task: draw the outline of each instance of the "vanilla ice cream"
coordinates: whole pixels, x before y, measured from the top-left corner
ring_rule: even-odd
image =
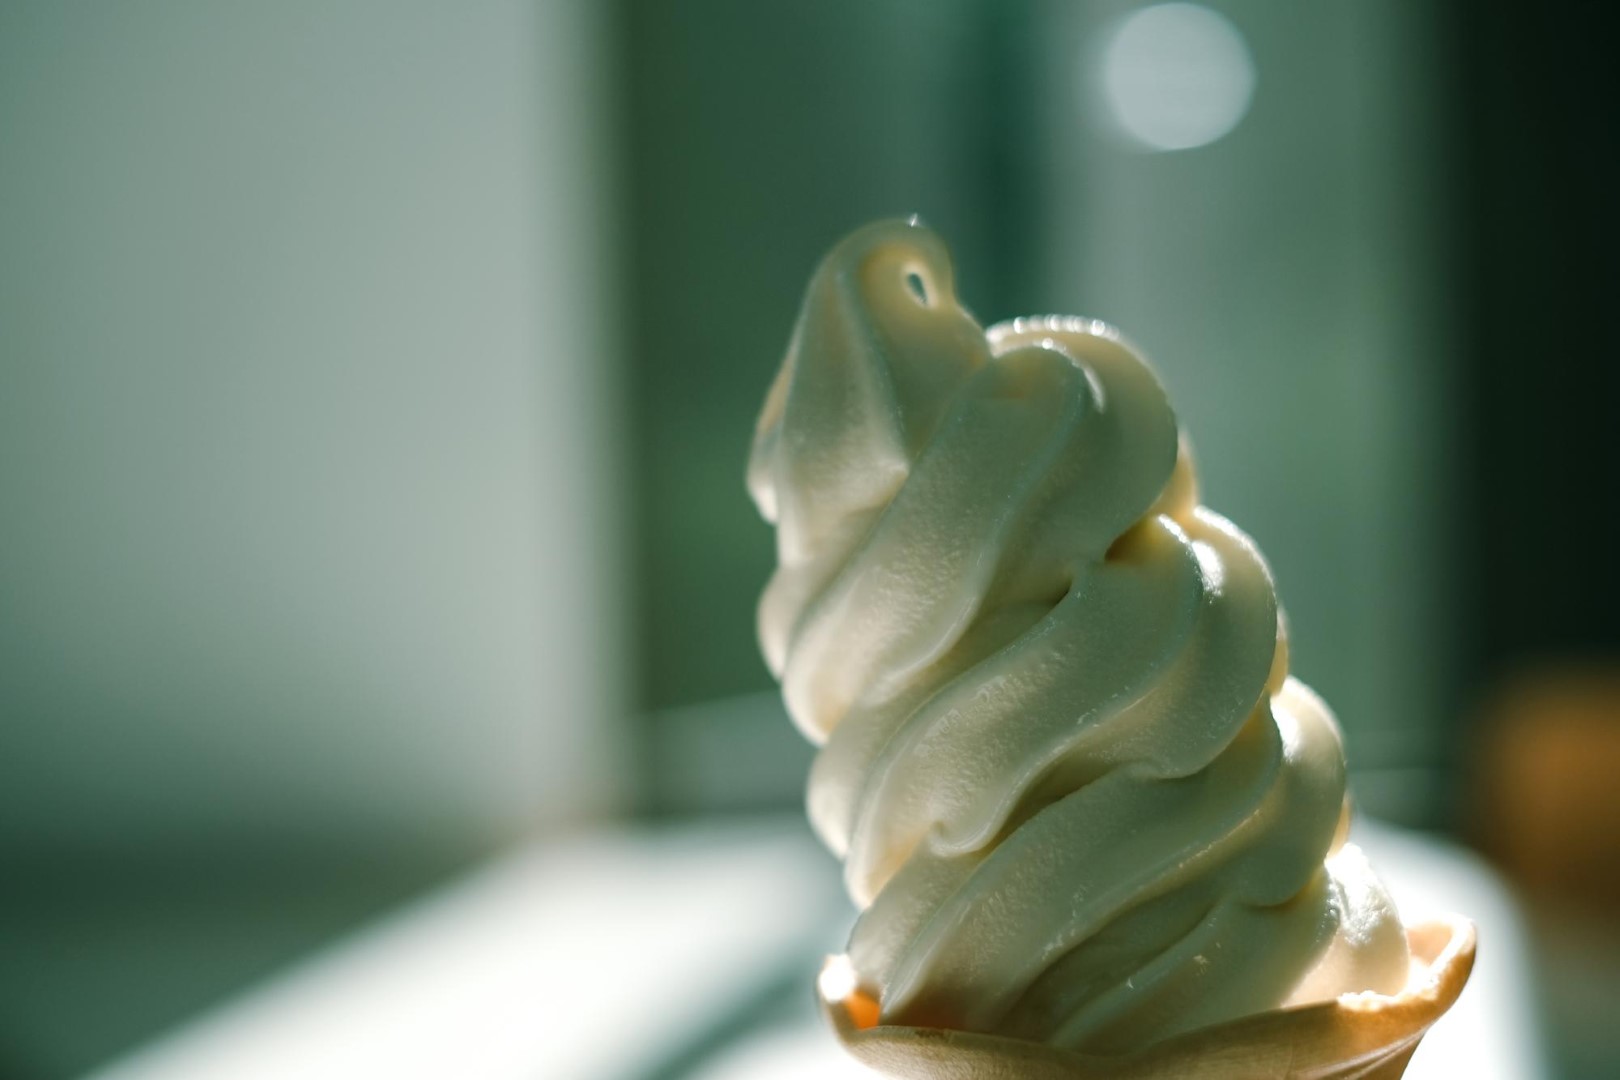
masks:
[[[1318,696],[1292,677],[1274,583],[1252,540],[1199,502],[1192,461],[1160,383],[1135,350],[1105,323],[1047,316],[982,328],[957,301],[947,249],[916,220],[871,224],[838,243],[813,276],[785,359],[759,419],[747,480],[759,511],[776,526],[778,568],[760,603],[759,638],[797,726],[821,748],[810,778],[808,806],[817,833],[844,862],[848,890],[862,911],[847,948],[855,979],[889,1023],[989,1033],[1096,1053],[1118,1053],[1232,1018],[1358,991],[1396,994],[1409,977],[1407,938],[1392,901],[1346,835],[1345,761],[1336,720]]]

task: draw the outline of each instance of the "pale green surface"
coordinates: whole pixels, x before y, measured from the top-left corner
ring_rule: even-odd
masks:
[[[440,5],[168,5],[9,5],[0,19],[0,303],[5,391],[0,397],[0,494],[8,519],[0,560],[0,707],[27,735],[0,757],[0,847],[68,847],[114,835],[122,845],[258,838],[371,843],[401,834],[472,846],[608,800],[608,719],[623,675],[602,668],[617,597],[602,503],[618,490],[601,470],[603,376],[588,114],[567,103],[590,83],[578,53],[589,28],[568,9],[501,3],[458,14]]]
[[[0,907],[0,1079],[34,1080],[78,1074],[272,975],[313,948],[355,930],[382,911],[445,877],[460,861],[421,853],[341,860],[295,853],[259,853],[250,861],[224,853],[204,862],[141,863],[111,857],[94,866],[9,862]]]
[[[600,29],[584,4],[164,3],[0,5],[0,772],[0,1076],[50,1077],[83,1067],[280,964],[459,861],[538,824],[596,812],[618,801],[625,769],[609,767],[622,708],[617,585],[607,408],[612,358],[602,316]]]

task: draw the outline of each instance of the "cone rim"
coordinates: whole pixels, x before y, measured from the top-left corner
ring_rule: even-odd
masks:
[[[1273,1010],[1187,1032],[1126,1055],[1101,1056],[982,1033],[878,1024],[863,1027],[856,1022],[862,1003],[852,998],[834,1001],[818,994],[824,1012],[845,1050],[880,1074],[900,1080],[1096,1080],[1106,1077],[1122,1080],[1264,1078],[1397,1080],[1425,1032],[1452,1006],[1469,978],[1474,960],[1477,932],[1469,919],[1454,914],[1406,927],[1414,962],[1408,984],[1393,996],[1372,992],[1348,993],[1330,1001]]]

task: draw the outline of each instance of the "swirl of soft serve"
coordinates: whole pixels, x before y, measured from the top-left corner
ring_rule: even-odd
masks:
[[[983,330],[955,298],[949,254],[936,234],[912,220],[869,224],[835,246],[812,278],[786,357],[759,418],[747,479],[753,499],[776,530],[778,568],[759,604],[759,638],[795,723],[820,748],[809,782],[808,809],[818,835],[845,863],[846,888],[862,911],[847,950],[861,989],[879,1003],[883,1022],[979,1031],[1102,1053],[1123,1052],[1205,1024],[1357,991],[1397,992],[1408,979],[1407,943],[1395,906],[1354,845],[1346,845],[1345,761],[1336,722],[1322,700],[1290,676],[1274,584],[1252,540],[1199,504],[1190,459],[1158,379],[1112,328],[1090,319],[1024,318]]]

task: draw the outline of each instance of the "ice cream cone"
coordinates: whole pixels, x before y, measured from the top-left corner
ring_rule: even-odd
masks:
[[[978,1033],[878,1024],[875,1003],[857,993],[835,1001],[825,996],[829,980],[823,980],[822,1005],[847,1051],[880,1074],[900,1080],[1185,1080],[1333,1080],[1399,1080],[1424,1033],[1455,1001],[1472,971],[1476,933],[1470,921],[1454,916],[1408,928],[1413,973],[1399,994],[1349,993],[1329,1002],[1272,1011],[1197,1030],[1165,1040],[1128,1055],[1102,1057]]]

